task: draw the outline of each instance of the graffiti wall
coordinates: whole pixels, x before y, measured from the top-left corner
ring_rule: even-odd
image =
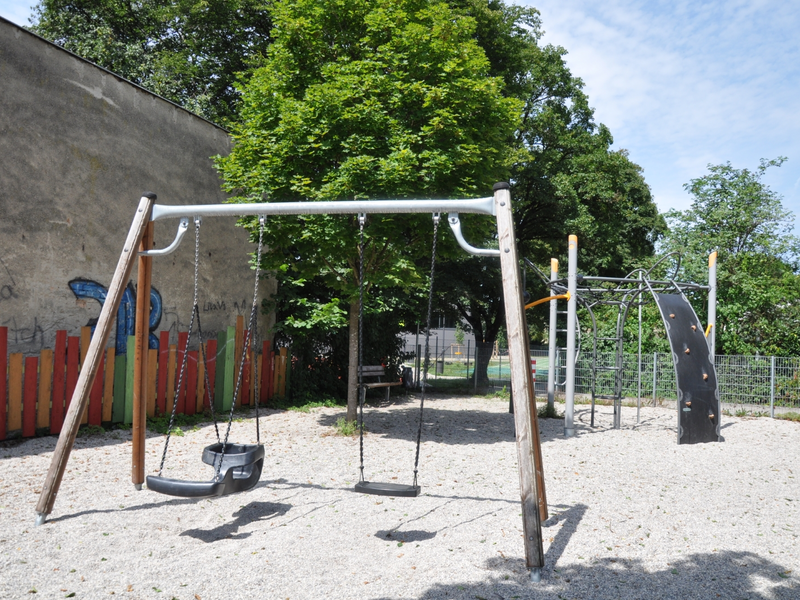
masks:
[[[97,320],[140,197],[145,190],[156,193],[162,204],[216,203],[225,201],[211,157],[228,154],[231,142],[226,131],[0,18],[0,205],[0,326],[8,327],[9,352],[34,353],[53,344],[56,330],[65,329],[72,335]],[[249,315],[253,281],[248,257],[255,251],[245,231],[230,218],[205,219],[201,228],[201,262],[199,270],[199,304],[205,338],[235,324],[237,314]],[[186,331],[192,313],[194,244],[187,240],[174,254],[154,259],[149,329]],[[113,343],[118,354],[125,351],[127,336],[134,330],[136,269],[119,308]],[[175,236],[178,221],[161,221],[155,224],[156,247],[168,246]],[[269,323],[263,317],[258,331],[263,336]],[[270,283],[261,286],[265,298],[272,290]],[[151,348],[159,342],[151,335]]]

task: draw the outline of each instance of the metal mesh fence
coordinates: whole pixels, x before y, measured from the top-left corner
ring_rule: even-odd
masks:
[[[715,361],[721,402],[729,409],[756,412],[797,411],[800,407],[800,358],[763,356],[718,356]],[[623,398],[639,398],[652,403],[677,399],[675,372],[671,354],[663,353],[642,354],[640,362],[636,354],[624,354],[622,380]],[[428,379],[459,379],[475,382],[476,348],[454,344],[445,348],[432,348]],[[488,385],[497,389],[510,385],[510,367],[507,349],[496,347],[486,350]],[[546,393],[550,367],[547,349],[531,348],[531,357],[535,371],[535,388],[538,395]],[[591,395],[592,369],[592,353],[581,352],[576,363],[575,393]],[[598,370],[595,391],[596,395],[613,395],[615,370]],[[566,348],[557,350],[554,368],[557,393],[563,393],[566,374]],[[422,368],[416,366],[416,353],[413,343],[405,347],[408,366],[414,365],[416,376]],[[597,366],[615,366],[615,353],[598,353]]]

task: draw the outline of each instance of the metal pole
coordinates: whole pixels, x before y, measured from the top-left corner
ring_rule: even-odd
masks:
[[[555,382],[555,371],[557,315],[557,300],[550,300],[550,315],[549,332],[548,355],[549,365],[548,370],[547,393],[547,399],[548,405],[552,410],[554,406]],[[550,282],[555,281],[558,277],[558,260],[551,257],[551,267]],[[551,289],[551,296],[553,294]]]
[[[652,404],[654,408],[656,405],[656,400],[657,378],[657,354],[655,351],[653,354],[653,371]]]
[[[640,421],[641,395],[642,383],[641,379],[642,355],[642,309],[641,294],[642,286],[640,282],[639,286],[638,305],[638,342],[637,365],[637,425]],[[641,280],[643,276],[641,270],[639,273],[639,279]]]
[[[577,271],[577,235],[570,235],[568,243],[568,290],[570,297],[568,301],[567,322],[567,342],[565,400],[565,423],[564,436],[570,437],[575,435],[574,420],[574,397],[575,391],[576,345]]]
[[[770,414],[773,419],[775,416],[774,406],[775,384],[775,368],[776,360],[775,356],[771,356],[770,379]]]
[[[469,380],[469,376],[470,354],[470,341],[468,338],[466,348],[466,377],[467,381]]]
[[[710,328],[708,335],[708,341],[711,357],[712,364],[715,364],[715,353],[716,311],[717,285],[717,261],[718,253],[715,251],[709,255],[709,285],[708,308],[708,324]]]

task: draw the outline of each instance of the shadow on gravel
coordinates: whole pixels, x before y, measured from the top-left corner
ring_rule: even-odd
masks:
[[[422,442],[434,442],[450,445],[480,445],[514,441],[514,415],[504,412],[500,413],[475,410],[450,410],[437,408],[434,402],[432,407],[425,403]],[[394,403],[391,412],[365,407],[364,422],[367,433],[366,439],[380,437],[416,442],[419,413],[419,404],[407,403],[400,405]],[[575,421],[578,426],[578,435],[600,434],[613,430],[613,424],[596,421],[594,429],[590,425],[590,407],[581,406],[575,409]],[[538,419],[543,444],[565,440],[563,418],[557,419]],[[656,419],[642,419],[641,424],[635,425],[635,411],[624,417],[633,421],[622,428],[643,430],[655,428],[676,432],[677,426],[664,428]],[[331,414],[318,414],[318,423],[325,427],[334,428],[338,419],[344,416],[344,412]]]
[[[784,566],[749,552],[722,552],[706,554],[693,554],[673,561],[661,570],[649,573],[639,561],[608,558],[580,561],[585,564],[554,565],[548,552],[545,570],[541,583],[531,583],[523,559],[493,558],[485,563],[486,581],[480,583],[468,582],[445,585],[434,585],[416,598],[420,600],[448,599],[495,600],[512,598],[546,600],[569,598],[600,600],[631,600],[652,599],[675,600],[714,600],[718,598],[744,600],[796,600],[800,595],[800,580]],[[377,597],[373,600],[393,600],[388,597]]]
[[[228,539],[242,540],[250,536],[252,532],[237,532],[241,527],[257,521],[267,520],[285,515],[293,505],[267,502],[251,502],[232,514],[235,520],[211,529],[189,529],[178,535],[191,537],[207,543]]]
[[[194,504],[203,499],[179,499],[170,499],[159,502],[145,503],[123,508],[113,509],[101,509],[87,510],[75,513],[67,514],[47,519],[47,523],[54,523],[89,515],[100,514],[121,513],[144,510],[149,510],[169,505],[176,506]],[[153,493],[153,497],[163,498],[163,496],[157,496]]]

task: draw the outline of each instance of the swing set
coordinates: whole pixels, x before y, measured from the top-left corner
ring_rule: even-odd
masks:
[[[524,309],[519,256],[516,247],[508,183],[497,183],[493,189],[493,196],[479,199],[334,201],[166,206],[155,203],[156,195],[148,192],[142,195],[129,231],[81,370],[36,508],[36,525],[43,524],[51,513],[113,322],[134,264],[138,261],[137,310],[135,330],[133,398],[132,484],[140,491],[144,482],[146,407],[144,392],[147,379],[147,314],[153,258],[174,252],[189,228],[189,218],[195,219],[194,301],[187,345],[197,322],[197,336],[203,339],[197,304],[200,224],[204,217],[232,217],[255,216],[259,218],[259,237],[253,303],[245,350],[256,330],[257,299],[262,237],[268,215],[357,215],[359,224],[360,301],[359,326],[359,367],[363,362],[363,266],[364,228],[367,214],[396,214],[427,213],[433,215],[434,231],[426,332],[430,330],[433,285],[439,217],[444,212],[457,241],[464,250],[477,256],[500,257],[513,394],[526,561],[533,581],[539,581],[544,561],[540,523],[548,517],[537,419]],[[204,449],[202,461],[215,469],[211,481],[188,481],[162,477],[175,413],[174,405],[158,474],[146,477],[149,490],[180,497],[211,497],[244,491],[255,486],[261,475],[265,455],[256,413],[256,444],[229,443],[233,407],[241,387],[242,371],[240,367],[224,441],[220,437],[215,415],[214,420],[218,441]],[[422,386],[413,481],[411,485],[366,481],[364,477],[363,408],[366,388],[359,368],[360,478],[353,490],[369,494],[410,497],[419,496],[418,471],[426,385]],[[493,215],[497,222],[499,249],[479,249],[468,244],[461,233],[459,213]],[[153,222],[173,218],[180,219],[175,239],[168,247],[154,251]],[[184,356],[178,379],[178,394],[183,384],[188,352]],[[426,334],[425,363],[429,362],[429,338]],[[206,394],[210,394],[210,385],[205,385]],[[207,398],[213,411],[214,402]]]

